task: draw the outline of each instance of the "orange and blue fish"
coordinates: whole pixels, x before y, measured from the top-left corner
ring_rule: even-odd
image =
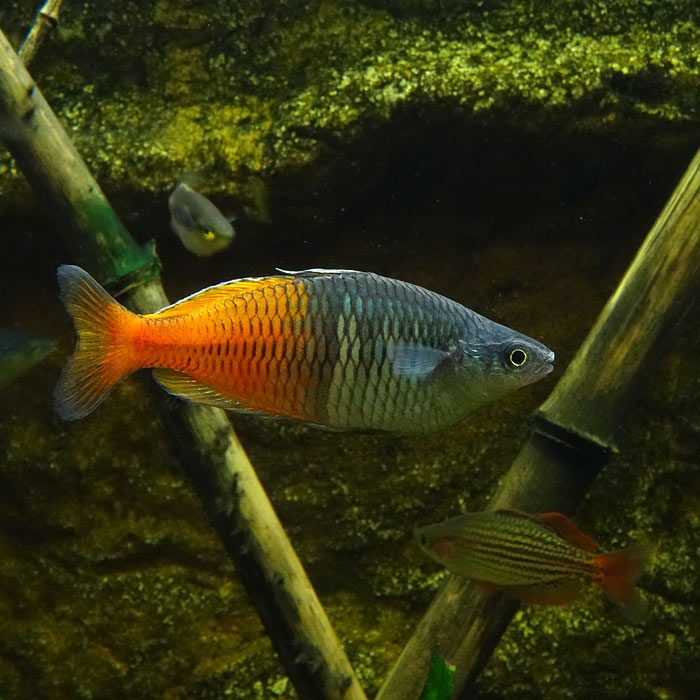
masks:
[[[486,318],[449,299],[414,285],[366,272],[315,270],[236,280],[209,287],[151,315],[136,315],[119,304],[87,273],[77,266],[61,266],[57,271],[62,298],[77,327],[77,349],[64,368],[55,391],[55,407],[60,416],[68,420],[84,417],[98,406],[117,383],[139,368],[151,367],[158,383],[175,396],[228,409],[283,416],[338,430],[374,430],[408,433],[433,431],[454,424],[475,408],[549,374],[555,354],[541,343]]]
[[[431,557],[452,571],[475,582],[487,591],[503,591],[526,603],[553,604],[563,605],[581,596],[583,583],[587,580],[599,585],[628,618],[636,622],[641,621],[646,613],[646,604],[634,585],[637,575],[648,566],[653,553],[651,544],[646,542],[630,548],[610,553],[596,553],[597,543],[581,531],[563,514],[554,512],[534,515],[519,511],[505,509],[492,512],[477,512],[464,514],[443,522],[416,529],[414,534],[421,548]]]

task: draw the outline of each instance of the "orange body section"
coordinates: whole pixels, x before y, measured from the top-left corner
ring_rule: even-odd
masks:
[[[322,407],[318,391],[312,391],[313,381],[318,382],[326,352],[326,342],[321,333],[313,333],[312,320],[307,313],[308,299],[303,280],[284,277],[239,280],[209,288],[151,315],[140,316],[130,312],[119,304],[83,270],[74,266],[61,266],[58,276],[63,301],[74,318],[79,337],[76,351],[65,367],[55,391],[55,405],[60,416],[73,419],[89,414],[119,381],[141,367],[153,367],[156,379],[172,393],[196,401],[317,421]],[[314,322],[323,323],[324,314],[317,311]]]
[[[302,282],[271,278],[262,285],[255,285],[238,296],[208,300],[205,292],[198,303],[188,300],[155,314],[143,317],[133,330],[132,343],[135,367],[163,367],[183,372],[251,410],[274,412],[280,415],[298,416],[306,414],[307,392],[312,380],[313,353],[324,350],[311,340],[311,321],[305,323],[308,299]]]

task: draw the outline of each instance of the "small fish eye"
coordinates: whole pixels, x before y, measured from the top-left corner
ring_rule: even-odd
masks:
[[[520,367],[524,365],[527,360],[527,353],[523,350],[519,348],[515,348],[510,352],[509,359],[512,365],[516,367]]]
[[[206,240],[210,241],[215,239],[215,233],[210,230],[207,230],[203,232],[203,236]]]

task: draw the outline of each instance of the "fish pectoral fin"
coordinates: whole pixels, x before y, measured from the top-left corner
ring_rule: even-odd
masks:
[[[425,378],[435,371],[438,367],[451,358],[450,352],[415,343],[396,342],[387,347],[387,354],[393,373],[398,376]]]
[[[565,577],[534,584],[506,586],[500,589],[524,603],[556,605],[564,605],[579,598],[582,593],[582,579]]]
[[[174,395],[191,401],[215,406],[227,410],[245,410],[244,406],[238,402],[225,396],[216,390],[182,372],[166,368],[154,368],[153,373],[154,378],[163,389]]]
[[[196,228],[197,224],[189,210],[184,207],[173,207],[170,212],[172,218],[176,223],[185,227],[189,230]]]

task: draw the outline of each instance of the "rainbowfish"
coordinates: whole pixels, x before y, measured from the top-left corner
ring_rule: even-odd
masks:
[[[234,230],[230,222],[219,210],[214,204],[187,184],[181,180],[175,188],[169,198],[168,204],[171,217],[170,223],[173,230],[180,238],[187,249],[199,256],[209,256],[227,247],[232,242],[234,235]]]
[[[468,513],[439,523],[416,529],[414,533],[422,549],[431,557],[452,571],[473,581],[489,591],[501,590],[524,602],[544,604],[565,604],[580,596],[583,582],[589,580],[603,588],[613,602],[633,621],[641,621],[646,611],[645,603],[634,586],[635,577],[650,563],[653,552],[649,543],[610,553],[593,553],[599,547],[592,539],[578,530],[566,516],[556,512],[537,515],[511,510]]]
[[[69,420],[87,416],[119,381],[141,367],[153,367],[156,380],[170,393],[194,401],[236,410],[283,416],[339,430],[376,430],[406,433],[433,431],[454,424],[473,409],[550,373],[554,354],[542,344],[483,317],[457,303],[414,285],[365,272],[316,270],[236,280],[209,287],[151,315],[139,316],[123,308],[81,268],[63,265],[57,270],[61,297],[74,320],[78,334],[77,349],[64,368],[55,392],[55,406],[59,416]]]

